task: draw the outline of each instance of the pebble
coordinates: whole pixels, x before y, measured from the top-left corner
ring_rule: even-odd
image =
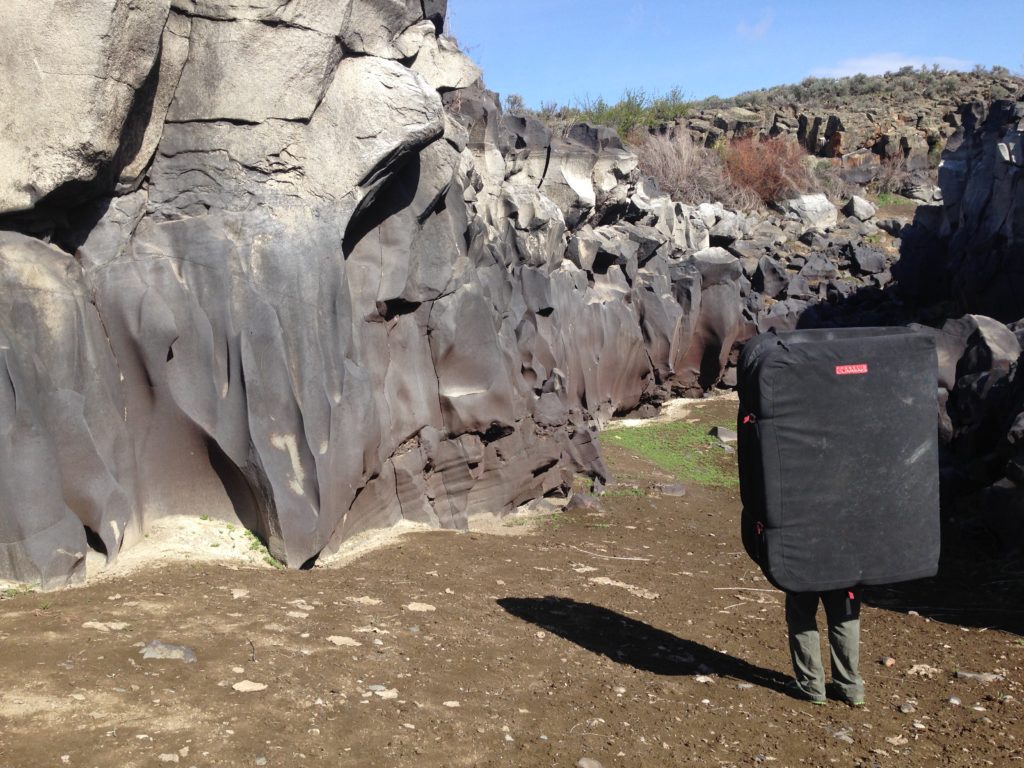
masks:
[[[902,735],[897,735],[893,736],[884,738],[886,742],[894,746],[903,746],[909,743],[909,739]]]
[[[158,761],[166,763],[179,763],[180,759],[179,755],[174,753],[165,753],[158,756]]]
[[[854,739],[853,739],[849,730],[844,729],[836,732],[833,735],[833,737],[845,743],[852,744],[854,743]]]
[[[460,708],[460,702],[455,700],[450,700],[452,701],[447,701],[443,702],[443,706],[449,708]]]
[[[232,600],[233,599],[235,600],[244,598],[249,595],[249,589],[238,589],[231,589]]]
[[[749,690],[754,688],[754,685],[749,683],[738,683],[736,687],[739,690]]]
[[[584,757],[576,762],[576,768],[603,768],[602,763],[595,759],[587,757]]]
[[[987,683],[1001,682],[1005,680],[1004,676],[992,673],[976,673],[959,670],[954,673],[956,678],[989,684]]]
[[[414,612],[432,612],[436,610],[435,606],[429,604],[416,602],[413,602],[405,606],[406,610]]]
[[[881,658],[879,663],[888,668],[891,668],[895,666],[896,660],[890,656]]]
[[[363,644],[350,637],[344,636],[329,636],[326,641],[340,647],[359,647]]]
[[[962,706],[962,700],[956,696],[952,696],[948,699],[948,703],[953,706]]]
[[[613,688],[613,692],[620,696],[626,693],[627,689],[625,687],[621,686],[617,686]]]
[[[107,622],[87,621],[82,624],[82,628],[93,629],[103,632],[121,631],[125,629],[129,626],[126,622],[116,622],[118,621]]]
[[[267,766],[267,757],[260,755],[255,758],[255,765],[260,766]]]
[[[231,671],[235,674],[243,674],[245,671],[244,667],[233,667]]]
[[[899,711],[904,714],[911,714],[917,712],[916,707],[913,702],[907,701],[900,705]]]
[[[195,663],[197,659],[195,652],[187,646],[165,643],[159,640],[153,640],[142,648],[139,652],[145,660],[177,660],[187,663]]]
[[[233,690],[240,692],[257,692],[266,690],[267,686],[266,684],[256,682],[247,680],[242,680],[232,686]]]

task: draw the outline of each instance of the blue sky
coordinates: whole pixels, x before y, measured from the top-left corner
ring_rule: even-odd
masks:
[[[1024,67],[1024,0],[932,0],[916,2],[869,0],[835,3],[690,0],[449,0],[449,27],[465,51],[483,68],[486,85],[504,95],[518,92],[529,107],[552,101],[570,105],[588,97],[617,101],[626,88],[641,88],[658,95],[677,85],[688,98],[732,95],[746,90],[799,81],[809,76],[842,76],[862,72],[876,74],[904,66],[937,63],[945,68],[968,69],[975,65],[1001,65],[1019,74]]]

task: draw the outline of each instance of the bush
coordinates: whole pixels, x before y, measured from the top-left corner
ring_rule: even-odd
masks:
[[[687,133],[681,132],[674,137],[647,134],[637,138],[631,147],[638,157],[640,170],[655,180],[662,191],[670,195],[673,199],[690,205],[718,201],[731,208],[752,209],[760,206],[760,200],[747,189],[739,188],[731,183],[721,156],[718,152],[696,144]]]
[[[725,166],[733,186],[750,190],[764,203],[771,203],[806,191],[812,186],[806,160],[807,154],[795,141],[778,137],[765,140],[749,139],[739,139],[730,143],[724,153]]]

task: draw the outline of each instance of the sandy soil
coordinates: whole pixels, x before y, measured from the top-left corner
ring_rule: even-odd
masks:
[[[595,508],[565,512],[540,504],[531,515],[490,522],[490,531],[412,533],[356,551],[331,567],[296,573],[273,570],[249,550],[243,534],[215,521],[192,536],[191,560],[169,558],[164,566],[131,567],[65,593],[23,594],[0,601],[0,767],[48,766],[573,766],[585,756],[609,766],[1005,766],[1024,759],[1022,605],[994,587],[981,591],[954,572],[934,582],[874,593],[864,612],[862,664],[869,700],[861,710],[833,702],[818,708],[785,696],[788,660],[780,598],[741,551],[737,532],[738,491],[689,486],[682,499],[637,491],[670,479],[645,461],[609,444],[607,458],[618,480]],[[720,400],[688,408],[687,418],[730,425],[736,403]],[[153,639],[189,647],[197,660],[146,660],[139,651]],[[955,677],[958,671],[999,674],[993,683]]]

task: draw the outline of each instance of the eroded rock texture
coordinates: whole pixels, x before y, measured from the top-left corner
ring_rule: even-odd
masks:
[[[13,2],[0,9],[5,122],[0,138],[0,280],[0,350],[6,375],[0,377],[0,577],[55,585],[80,577],[88,545],[114,558],[160,516],[201,514],[242,521],[291,567],[306,564],[364,529],[410,520],[461,529],[472,511],[500,513],[566,485],[575,472],[605,478],[595,430],[607,418],[673,392],[698,392],[722,379],[734,341],[753,330],[741,316],[741,268],[735,255],[710,246],[707,218],[647,188],[635,173],[636,160],[608,130],[581,126],[557,138],[536,123],[503,116],[473,64],[441,34],[445,3],[414,0],[168,1],[140,6],[116,0],[90,0],[66,15],[58,3]]]

